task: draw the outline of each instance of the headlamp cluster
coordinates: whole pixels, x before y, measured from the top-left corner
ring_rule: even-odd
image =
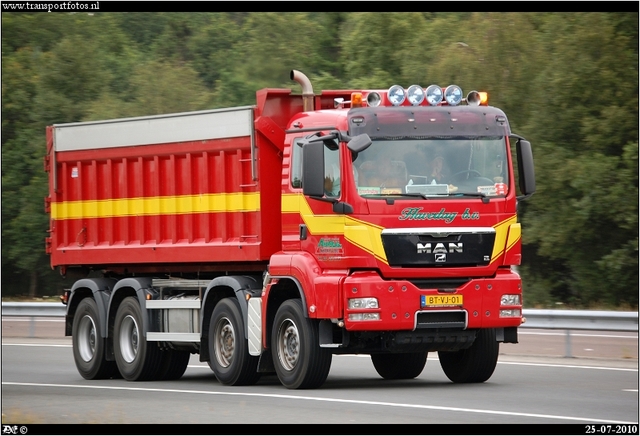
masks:
[[[388,89],[386,96],[386,102],[393,106],[401,106],[407,102],[413,106],[418,106],[426,104],[433,106],[444,105],[455,106],[463,103],[463,93],[461,88],[456,85],[450,85],[445,88],[435,85],[431,85],[425,89],[418,85],[411,85],[406,91],[401,85],[394,85]],[[487,105],[487,93],[483,92],[471,91],[466,98],[467,105]],[[380,106],[385,101],[378,91],[372,91],[368,93],[366,100],[368,106],[373,107]]]

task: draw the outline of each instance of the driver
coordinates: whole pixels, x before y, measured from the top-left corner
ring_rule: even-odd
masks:
[[[446,174],[444,160],[443,156],[435,156],[429,164],[428,179],[428,183],[433,183],[440,184],[445,183],[446,178]]]

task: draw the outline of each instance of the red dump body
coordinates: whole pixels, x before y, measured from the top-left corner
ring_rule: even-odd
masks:
[[[280,220],[281,149],[284,137],[283,127],[293,114],[302,110],[302,101],[287,90],[263,90],[258,95],[259,106],[51,126],[47,128],[47,154],[46,164],[50,179],[50,192],[46,204],[51,216],[50,237],[46,239],[52,267],[84,266],[90,268],[127,272],[221,269],[228,270],[231,263],[238,269],[263,270],[271,254],[281,248]]]

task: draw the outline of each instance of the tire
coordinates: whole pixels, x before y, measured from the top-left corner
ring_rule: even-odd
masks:
[[[371,355],[371,359],[374,366],[379,375],[385,379],[391,380],[412,379],[420,375],[426,364],[428,352],[415,352],[413,353],[374,354]]]
[[[135,381],[154,380],[158,376],[162,360],[161,352],[156,342],[149,342],[145,340],[143,333],[142,311],[136,297],[128,297],[123,300],[116,313],[114,328],[114,353],[119,371],[126,380]]]
[[[225,298],[216,305],[211,318],[208,342],[210,353],[209,365],[219,382],[225,385],[253,385],[260,379],[261,374],[257,370],[259,357],[250,355],[248,351],[248,344],[245,334],[245,328],[238,301],[234,298]]]
[[[168,350],[163,350],[161,355],[162,363],[158,375],[158,380],[176,380],[182,377],[187,368],[191,354],[189,351]]]
[[[277,375],[281,383],[288,389],[313,389],[319,387],[326,381],[331,367],[332,355],[329,350],[320,348],[319,343],[318,324],[317,320],[305,318],[302,305],[299,299],[285,301],[277,311],[273,326],[271,338],[271,346],[274,363]]]
[[[448,378],[455,383],[482,383],[489,379],[495,370],[497,363],[499,351],[499,344],[496,340],[496,336],[495,329],[481,329],[477,331],[476,339],[470,348],[454,352],[439,352],[439,358],[441,366]]]
[[[74,315],[72,333],[72,345],[74,358],[76,366],[81,376],[88,380],[92,380],[108,378],[117,375],[117,367],[115,361],[107,361],[105,358],[105,339],[100,336],[100,324],[97,305],[93,298],[84,298],[79,304]]]

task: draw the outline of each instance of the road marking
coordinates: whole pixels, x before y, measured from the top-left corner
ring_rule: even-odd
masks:
[[[498,410],[466,408],[415,404],[383,402],[379,401],[350,400],[346,399],[278,394],[272,394],[237,392],[204,391],[196,390],[170,389],[149,388],[84,385],[50,384],[7,382],[2,382],[2,385],[65,388],[94,389],[116,390],[127,391],[172,393],[229,396],[286,399],[297,401],[302,400],[335,403],[355,404],[369,406],[376,406],[415,409],[436,410],[444,411],[496,415],[524,417],[570,421],[579,421],[591,423],[635,424],[638,422],[625,422],[614,420],[556,415],[527,413],[523,412],[511,412]]]
[[[571,335],[573,337],[590,337],[611,338],[638,339],[638,335],[620,335],[598,334],[573,333],[573,329]],[[551,336],[567,336],[566,332],[534,332],[518,330],[518,335],[528,335]]]
[[[36,347],[67,347],[71,348],[73,346],[70,344],[12,344],[2,343],[2,346],[15,346]]]
[[[623,371],[638,372],[638,368],[624,368],[606,367],[596,366],[576,365],[554,364],[539,363],[521,362],[500,362],[499,360],[498,364],[514,365],[533,366],[549,367],[568,368],[591,369],[604,370],[619,371]]]
[[[61,323],[65,322],[65,319],[59,318],[61,319],[40,319],[24,318],[20,317],[22,318],[15,317],[15,318],[6,317],[2,319],[2,322],[54,322]]]

